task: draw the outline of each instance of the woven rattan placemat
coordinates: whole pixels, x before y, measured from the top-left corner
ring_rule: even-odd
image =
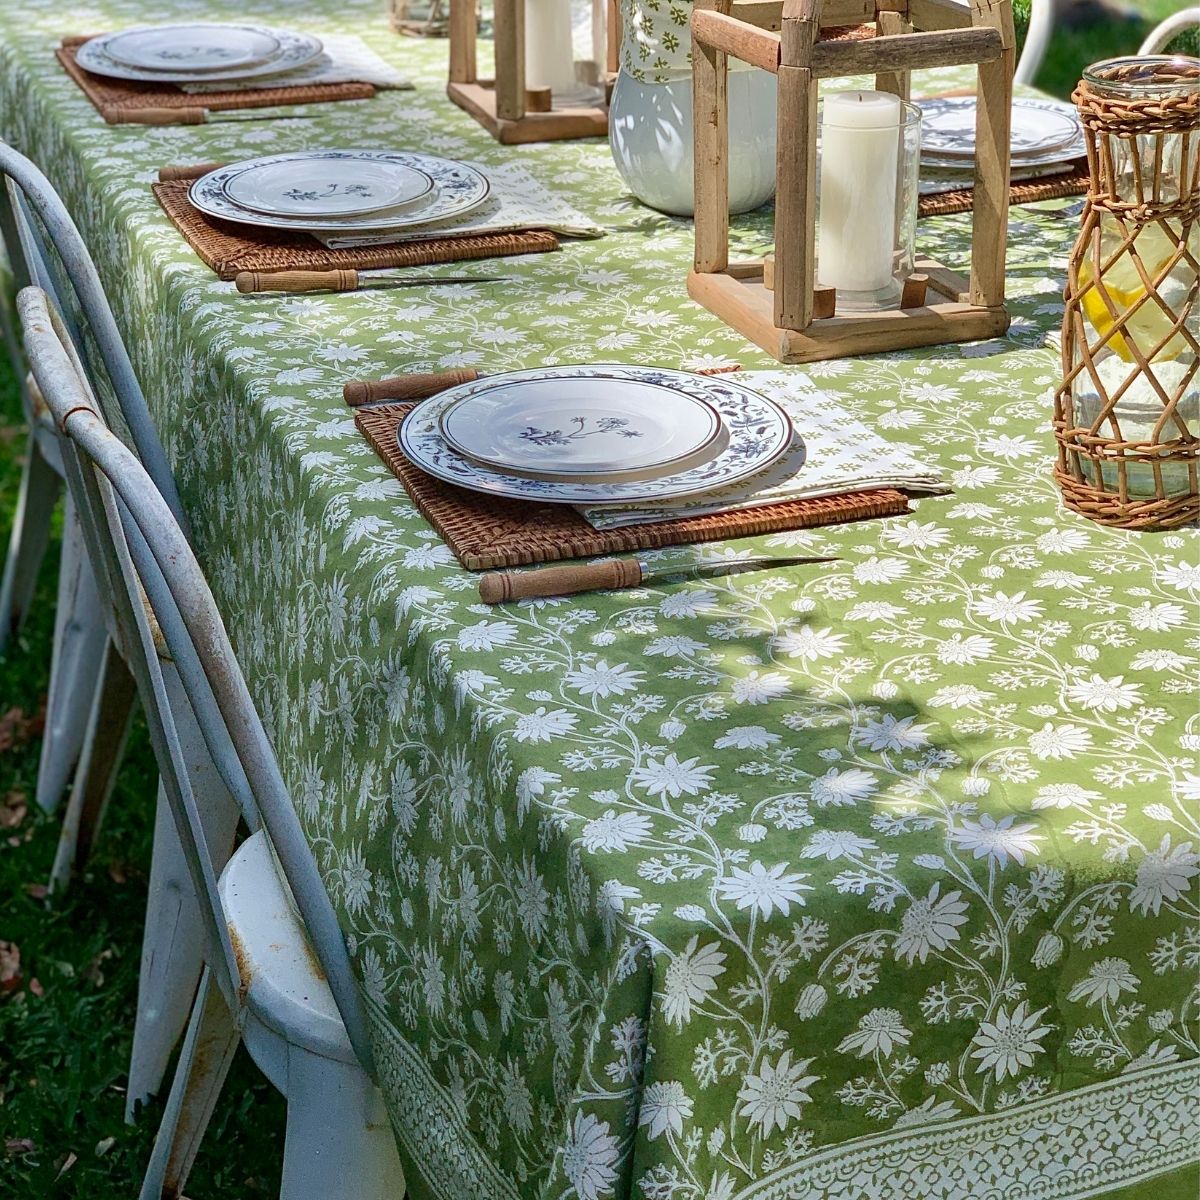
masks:
[[[471,492],[437,480],[412,465],[399,449],[396,434],[401,420],[415,405],[395,404],[355,411],[355,423],[402,484],[419,509],[465,567],[478,571],[764,534],[900,514],[908,510],[907,496],[897,490],[883,489],[775,504],[740,512],[703,516],[599,532],[569,506],[515,501]]]
[[[188,200],[189,180],[152,184],[153,191],[166,213],[196,253],[223,280],[233,280],[239,271],[322,270],[341,268],[361,270],[405,267],[553,251],[560,247],[556,235],[543,230],[449,238],[437,238],[426,241],[331,250],[305,233],[243,226],[210,218],[198,211]]]
[[[109,124],[131,123],[138,109],[225,110],[372,98],[376,93],[375,86],[364,82],[353,82],[283,86],[207,93],[202,95],[188,94],[175,85],[121,80],[93,75],[82,69],[76,61],[77,50],[89,37],[65,38],[55,53],[61,64]]]
[[[1015,205],[1053,199],[1084,195],[1088,191],[1090,176],[1086,159],[1077,161],[1070,172],[1042,179],[1013,183],[1010,188],[1010,203]],[[954,191],[921,196],[919,202],[920,217],[943,215],[971,211],[973,207],[973,188],[965,188]]]

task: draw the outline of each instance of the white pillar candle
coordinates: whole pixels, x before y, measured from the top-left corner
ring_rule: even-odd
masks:
[[[528,89],[549,88],[556,92],[569,92],[576,86],[570,0],[525,0],[525,84]]]
[[[897,176],[900,147],[901,101],[894,95],[873,90],[826,94],[823,103],[818,261],[818,279],[822,285],[850,292],[877,291],[892,283]]]

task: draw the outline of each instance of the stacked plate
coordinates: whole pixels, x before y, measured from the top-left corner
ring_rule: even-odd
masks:
[[[399,445],[411,462],[435,477],[471,490],[508,498],[571,504],[656,502],[705,493],[750,478],[796,447],[797,436],[787,415],[774,403],[733,380],[674,371],[624,366],[592,365],[540,368],[493,376],[461,385],[424,402],[399,426]]]
[[[1070,161],[1085,154],[1083,130],[1072,105],[1050,100],[1019,98],[1013,101],[1011,143],[1013,177],[1019,177],[1023,172],[1054,166],[1066,168]],[[975,132],[977,105],[974,97],[925,99],[918,102],[922,112],[922,165],[938,173],[972,173],[975,168]]]
[[[242,81],[291,72],[310,63],[322,53],[323,43],[312,35],[254,25],[210,23],[183,23],[132,28],[92,38],[80,46],[77,55],[78,66],[94,74],[132,81],[181,84]]]
[[[490,193],[489,181],[479,170],[464,163],[413,152],[364,150],[323,150],[274,155],[224,166],[197,179],[189,190],[190,203],[209,216],[248,225],[329,234],[418,231],[425,226],[456,221],[481,205]]]

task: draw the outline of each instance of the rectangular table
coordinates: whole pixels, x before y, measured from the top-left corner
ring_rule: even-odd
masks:
[[[737,543],[733,551],[837,554],[837,563],[491,610],[476,603],[475,579],[458,567],[354,428],[339,396],[345,379],[468,365],[491,371],[574,360],[758,368],[775,365],[685,297],[691,225],[642,209],[623,192],[602,142],[502,148],[443,97],[445,45],[390,36],[379,0],[278,5],[277,21],[361,34],[419,85],[360,106],[332,105],[316,121],[178,128],[107,127],[52,57],[73,16],[58,0],[31,0],[0,12],[0,124],[60,187],[98,261],[174,463],[202,556],[341,918],[368,996],[382,1078],[414,1197],[686,1200],[1193,1196],[1200,720],[1196,719],[1196,536],[1113,533],[1062,511],[1051,478],[1050,407],[1064,258],[1077,224],[1050,207],[1013,210],[1009,249],[1015,324],[1005,340],[787,370],[787,387],[829,391],[887,435],[942,463],[955,490],[902,518]],[[608,238],[501,266],[519,282],[477,288],[309,297],[239,296],[194,259],[148,189],[161,164],[240,158],[309,145],[392,145],[499,163],[514,155],[609,227]],[[166,16],[151,0],[98,0],[87,21],[116,27]],[[964,218],[922,222],[922,242],[953,263],[965,256]],[[769,215],[737,222],[744,249],[767,245]],[[242,17],[238,5],[211,3],[205,17]]]

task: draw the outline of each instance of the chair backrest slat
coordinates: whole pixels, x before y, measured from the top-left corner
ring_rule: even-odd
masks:
[[[139,460],[108,430],[73,359],[54,329],[43,292],[27,287],[18,298],[27,354],[35,377],[75,463],[67,478],[105,545],[100,566],[109,580],[121,622],[134,627],[126,633],[144,703],[159,710],[157,753],[165,780],[174,779],[169,791],[185,848],[204,845],[203,832],[190,801],[173,722],[161,690],[162,673],[142,598],[145,594],[176,665],[193,660],[201,665],[205,683],[203,696],[196,696],[185,672],[180,670],[181,682],[195,712],[201,701],[213,702],[248,783],[254,806],[269,837],[360,1061],[370,1073],[372,1060],[363,1003],[337,919],[280,772],[275,754],[251,697],[205,577],[181,529]],[[193,870],[199,896],[207,896],[217,925],[225,929],[209,855],[199,852]],[[224,953],[229,940],[218,931],[212,934]],[[231,961],[227,973],[236,990],[237,964]]]

